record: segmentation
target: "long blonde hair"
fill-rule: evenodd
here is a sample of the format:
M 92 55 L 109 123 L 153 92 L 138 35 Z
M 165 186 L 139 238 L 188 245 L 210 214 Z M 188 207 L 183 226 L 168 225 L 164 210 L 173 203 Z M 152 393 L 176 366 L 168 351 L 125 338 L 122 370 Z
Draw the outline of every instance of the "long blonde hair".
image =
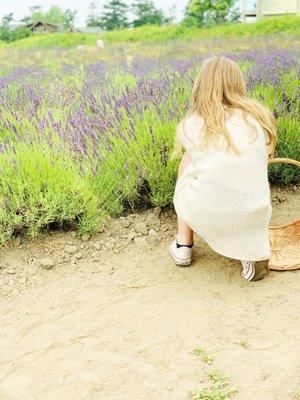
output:
M 202 129 L 203 137 L 201 144 L 202 148 L 206 147 L 217 139 L 220 134 L 224 137 L 227 150 L 240 154 L 239 150 L 234 144 L 225 124 L 227 117 L 231 115 L 235 109 L 242 110 L 245 121 L 249 125 L 257 132 L 255 127 L 246 119 L 249 114 L 258 121 L 268 136 L 269 153 L 273 154 L 275 149 L 276 141 L 276 135 L 275 118 L 269 110 L 257 101 L 246 97 L 246 84 L 244 76 L 237 63 L 226 57 L 214 57 L 204 61 L 200 73 L 195 82 L 192 92 L 192 104 L 191 108 L 179 125 L 177 129 L 181 126 L 188 117 L 195 115 L 201 116 L 204 120 L 204 124 Z M 182 153 L 182 148 L 177 139 L 177 134 L 176 137 L 172 158 L 177 156 Z

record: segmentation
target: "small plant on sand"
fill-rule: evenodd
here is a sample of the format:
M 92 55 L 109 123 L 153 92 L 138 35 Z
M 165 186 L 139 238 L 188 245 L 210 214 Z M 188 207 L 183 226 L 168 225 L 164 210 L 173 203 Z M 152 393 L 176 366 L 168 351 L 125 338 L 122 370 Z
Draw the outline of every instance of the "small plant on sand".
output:
M 213 358 L 210 356 L 208 354 L 203 348 L 199 347 L 198 346 L 195 350 L 194 348 L 194 352 L 197 356 L 201 357 L 202 361 L 207 364 L 211 365 L 213 361 Z
M 230 400 L 233 394 L 237 393 L 237 390 L 230 387 L 228 387 L 229 383 L 229 378 L 227 375 L 223 375 L 220 371 L 214 370 L 207 374 L 211 382 L 211 386 L 200 390 L 190 391 L 193 400 Z
M 224 374 L 217 370 L 212 370 L 207 373 L 210 382 L 210 386 L 206 387 L 202 389 L 190 390 L 190 395 L 193 400 L 230 400 L 234 394 L 238 392 L 237 390 L 229 386 L 229 376 Z M 194 351 L 196 355 L 201 357 L 202 361 L 206 364 L 212 364 L 213 358 L 209 356 L 205 350 L 201 347 L 197 347 Z

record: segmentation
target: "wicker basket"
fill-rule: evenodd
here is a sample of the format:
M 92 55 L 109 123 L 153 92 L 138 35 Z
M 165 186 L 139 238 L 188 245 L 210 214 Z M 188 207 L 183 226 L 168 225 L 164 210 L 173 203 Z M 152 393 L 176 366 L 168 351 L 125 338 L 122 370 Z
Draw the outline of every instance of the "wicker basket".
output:
M 300 268 L 300 220 L 296 220 L 292 222 L 281 226 L 269 228 L 269 233 L 271 249 L 271 257 L 269 261 L 269 268 L 273 270 L 292 270 Z M 300 162 L 295 160 L 283 158 L 275 158 L 269 160 L 269 164 L 281 162 L 294 165 L 300 168 Z

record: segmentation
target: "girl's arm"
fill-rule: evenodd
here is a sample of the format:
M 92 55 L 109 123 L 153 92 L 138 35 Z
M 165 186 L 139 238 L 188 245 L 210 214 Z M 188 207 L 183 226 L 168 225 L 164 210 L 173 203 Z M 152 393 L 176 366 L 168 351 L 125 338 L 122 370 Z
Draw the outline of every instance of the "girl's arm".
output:
M 191 161 L 191 157 L 189 153 L 187 152 L 186 151 L 183 155 L 179 165 L 178 172 L 178 177 L 180 177 L 184 170 Z

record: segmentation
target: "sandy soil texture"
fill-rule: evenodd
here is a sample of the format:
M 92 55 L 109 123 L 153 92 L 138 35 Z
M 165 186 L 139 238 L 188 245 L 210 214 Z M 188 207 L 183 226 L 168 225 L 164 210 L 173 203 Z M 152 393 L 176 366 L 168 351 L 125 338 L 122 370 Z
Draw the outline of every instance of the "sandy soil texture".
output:
M 171 212 L 161 212 L 157 209 L 110 222 L 107 230 L 96 237 L 79 239 L 72 233 L 53 232 L 33 241 L 19 237 L 0 251 L 0 400 L 184 400 L 190 398 L 189 390 L 207 386 L 207 372 L 215 368 L 229 375 L 231 383 L 239 392 L 232 398 L 238 400 L 292 400 L 294 391 L 300 388 L 300 333 L 299 294 L 300 271 L 272 272 L 262 281 L 250 283 L 241 280 L 239 262 L 222 257 L 210 250 L 198 237 L 192 266 L 188 268 L 175 267 L 166 247 L 175 234 L 175 215 Z M 279 191 L 274 195 L 273 224 L 281 224 L 299 217 L 300 197 L 296 191 Z M 214 360 L 212 365 L 206 364 L 192 351 L 200 345 Z

